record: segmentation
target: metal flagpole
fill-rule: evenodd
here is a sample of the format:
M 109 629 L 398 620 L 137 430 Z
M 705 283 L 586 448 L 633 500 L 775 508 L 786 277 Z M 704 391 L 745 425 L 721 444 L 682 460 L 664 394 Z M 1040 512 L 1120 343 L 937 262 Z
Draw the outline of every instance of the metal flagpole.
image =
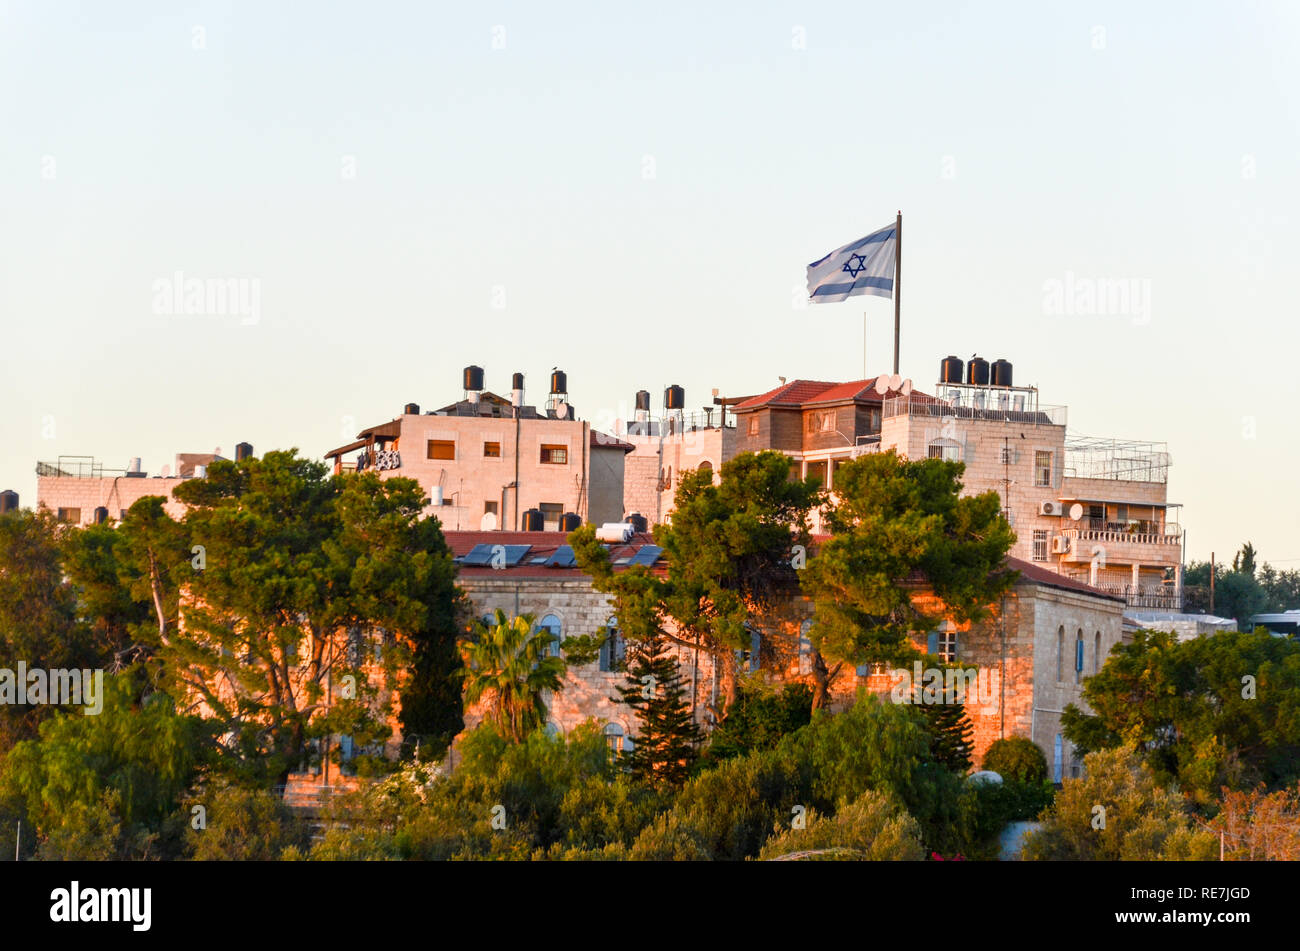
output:
M 867 314 L 864 310 L 863 319 L 863 379 L 867 379 Z
M 896 254 L 895 275 L 893 292 L 894 302 L 894 351 L 893 374 L 899 374 L 899 344 L 900 320 L 902 224 L 901 211 L 899 209 L 896 221 Z

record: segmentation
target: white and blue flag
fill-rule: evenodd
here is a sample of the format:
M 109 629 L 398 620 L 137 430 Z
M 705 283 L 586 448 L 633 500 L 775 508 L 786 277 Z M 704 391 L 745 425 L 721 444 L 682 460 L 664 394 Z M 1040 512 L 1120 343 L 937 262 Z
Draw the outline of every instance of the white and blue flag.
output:
M 897 224 L 896 222 L 834 251 L 807 267 L 807 286 L 811 302 L 839 302 L 856 295 L 893 296 L 897 245 Z

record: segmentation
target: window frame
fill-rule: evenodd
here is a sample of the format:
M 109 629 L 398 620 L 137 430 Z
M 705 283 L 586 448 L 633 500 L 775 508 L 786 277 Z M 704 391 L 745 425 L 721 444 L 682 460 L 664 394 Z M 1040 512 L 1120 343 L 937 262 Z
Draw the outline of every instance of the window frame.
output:
M 548 444 L 542 443 L 540 447 L 540 453 L 539 464 L 552 465 L 568 465 L 569 448 L 567 444 Z M 558 454 L 563 458 L 558 459 L 554 458 Z
M 1051 450 L 1044 450 L 1034 449 L 1034 484 L 1035 488 L 1052 487 L 1054 483 L 1055 463 L 1055 452 Z M 1042 480 L 1043 472 L 1040 462 L 1040 456 L 1047 456 L 1046 476 L 1045 481 Z
M 485 440 L 483 443 L 483 458 L 501 458 L 501 442 L 498 440 L 491 441 Z M 496 451 L 490 451 L 490 447 L 494 447 Z
M 426 443 L 426 460 L 449 461 L 456 461 L 456 440 L 428 439 Z M 435 447 L 440 448 L 450 446 L 451 455 L 435 455 Z

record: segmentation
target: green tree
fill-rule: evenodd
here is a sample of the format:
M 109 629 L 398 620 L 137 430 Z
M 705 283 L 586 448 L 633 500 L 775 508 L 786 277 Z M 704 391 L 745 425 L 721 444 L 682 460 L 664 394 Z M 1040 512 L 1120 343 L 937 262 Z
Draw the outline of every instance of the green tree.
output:
M 831 534 L 799 578 L 805 593 L 813 599 L 816 617 L 809 636 L 821 653 L 836 664 L 827 680 L 833 680 L 845 663 L 907 662 L 918 654 L 911 644 L 912 633 L 931 629 L 940 619 L 919 606 L 914 596 L 921 587 L 935 594 L 956 621 L 978 620 L 1014 584 L 1016 573 L 1005 569 L 1003 562 L 1015 537 L 1001 514 L 997 493 L 960 497 L 963 463 L 935 459 L 907 461 L 893 452 L 865 454 L 836 471 L 836 502 L 826 510 Z
M 1023 855 L 1030 860 L 1101 861 L 1204 860 L 1218 857 L 1218 838 L 1195 827 L 1180 796 L 1163 789 L 1151 771 L 1131 752 L 1119 749 L 1089 754 L 1084 761 L 1085 777 L 1067 780 L 1042 819 L 1042 826 L 1026 838 Z
M 1006 737 L 994 741 L 985 752 L 981 768 L 1000 774 L 1005 782 L 1016 781 L 1028 783 L 1041 783 L 1047 779 L 1048 769 L 1045 755 L 1037 744 L 1024 737 Z
M 713 485 L 713 473 L 706 470 L 683 473 L 676 494 L 672 523 L 654 526 L 655 538 L 668 562 L 666 578 L 640 565 L 615 573 L 605 547 L 595 540 L 594 526 L 585 526 L 568 536 L 580 569 L 592 576 L 595 589 L 612 594 L 616 611 L 629 643 L 660 636 L 681 647 L 700 650 L 712 658 L 720 673 L 721 709 L 714 711 L 720 721 L 736 700 L 740 691 L 737 652 L 750 648 L 755 627 L 772 631 L 770 621 L 798 589 L 792 560 L 794 545 L 808 546 L 808 515 L 822 498 L 816 479 L 790 480 L 790 459 L 780 452 L 742 453 L 722 465 L 719 484 Z
M 20 660 L 28 668 L 102 668 L 107 657 L 79 610 L 76 587 L 65 578 L 60 532 L 70 530 L 60 528 L 47 510 L 21 510 L 0 516 L 0 657 L 7 668 L 14 669 Z M 0 705 L 0 755 L 17 741 L 36 737 L 40 723 L 55 713 L 58 708 L 47 704 L 18 704 L 11 698 Z
M 163 832 L 167 819 L 177 811 L 180 796 L 197 775 L 212 737 L 198 718 L 179 714 L 166 694 L 156 693 L 138 702 L 139 687 L 128 674 L 104 677 L 104 702 L 100 714 L 60 713 L 41 724 L 39 740 L 21 741 L 5 758 L 0 775 L 0 797 L 21 807 L 39 839 L 50 844 L 41 854 L 49 858 L 159 857 L 156 841 Z
M 1063 733 L 1083 752 L 1120 747 L 1139 754 L 1163 784 L 1176 780 L 1182 789 L 1206 807 L 1214 802 L 1220 788 L 1241 789 L 1263 782 L 1271 789 L 1300 780 L 1300 643 L 1264 633 L 1222 632 L 1181 642 L 1167 632 L 1137 631 L 1132 642 L 1116 646 L 1099 673 L 1084 682 L 1084 699 L 1095 713 L 1086 715 L 1071 703 L 1062 716 Z
M 187 850 L 193 859 L 212 861 L 269 861 L 279 859 L 286 849 L 295 848 L 301 850 L 308 847 L 307 827 L 275 792 L 262 789 L 250 789 L 219 780 L 195 790 L 182 813 L 190 820 L 185 832 Z
M 327 478 L 325 467 L 290 450 L 236 462 L 212 463 L 206 478 L 186 481 L 174 493 L 190 507 L 185 520 L 192 542 L 203 547 L 207 566 L 191 580 L 185 601 L 184 635 L 163 646 L 161 658 L 177 695 L 201 701 L 229 738 L 223 748 L 246 767 L 278 783 L 312 756 L 316 742 L 335 734 L 351 736 L 355 748 L 374 748 L 391 733 L 385 723 L 393 699 L 392 690 L 415 655 L 419 675 L 408 721 L 445 742 L 459 713 L 458 702 L 437 681 L 451 671 L 448 657 L 458 596 L 451 581 L 454 570 L 440 530 L 421 517 L 427 499 L 413 479 L 381 479 L 372 472 Z
M 728 717 L 711 734 L 703 759 L 710 764 L 754 751 L 773 748 L 785 736 L 807 725 L 811 721 L 813 693 L 804 683 L 786 683 L 777 691 L 769 684 L 753 679 L 745 682 L 737 702 L 729 712 Z
M 632 708 L 638 725 L 633 750 L 625 756 L 633 779 L 658 787 L 679 786 L 684 782 L 695 759 L 702 736 L 685 695 L 684 682 L 675 653 L 663 637 L 654 637 L 629 645 L 626 669 L 626 686 L 617 687 L 620 702 Z
M 934 761 L 950 771 L 960 774 L 968 773 L 972 764 L 973 742 L 973 725 L 966 714 L 964 704 L 954 699 L 950 702 L 915 705 L 925 720 L 932 738 L 931 753 Z
M 552 635 L 544 628 L 535 627 L 535 617 L 529 613 L 509 618 L 497 608 L 491 625 L 475 622 L 472 637 L 461 644 L 466 703 L 475 704 L 482 700 L 487 701 L 487 718 L 503 736 L 517 743 L 546 723 L 547 714 L 545 692 L 561 690 L 566 666 L 564 659 L 551 653 Z
M 758 857 L 764 860 L 798 860 L 919 861 L 925 857 L 919 826 L 896 799 L 887 794 L 869 791 L 836 810 L 833 816 L 825 816 L 815 810 L 807 811 L 804 827 L 787 829 L 775 834 L 766 841 Z

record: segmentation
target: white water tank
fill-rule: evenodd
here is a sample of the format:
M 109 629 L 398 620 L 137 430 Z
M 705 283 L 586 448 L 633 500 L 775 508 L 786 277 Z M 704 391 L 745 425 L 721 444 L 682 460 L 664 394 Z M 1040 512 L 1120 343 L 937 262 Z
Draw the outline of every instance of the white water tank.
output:
M 431 490 L 431 505 L 436 506 L 441 506 L 443 503 L 443 488 L 440 486 L 434 486 Z
M 596 531 L 596 540 L 621 544 L 628 542 L 634 533 L 634 526 L 629 522 L 611 522 L 602 524 Z

